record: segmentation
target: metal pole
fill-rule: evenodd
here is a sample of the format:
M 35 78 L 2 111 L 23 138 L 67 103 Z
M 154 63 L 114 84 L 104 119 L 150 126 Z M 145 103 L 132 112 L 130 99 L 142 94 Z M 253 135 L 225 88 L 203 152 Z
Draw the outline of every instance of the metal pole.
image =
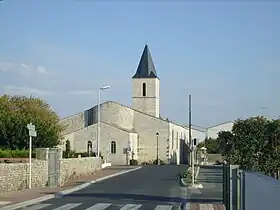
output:
M 192 175 L 192 185 L 194 185 L 194 177 L 195 179 L 194 175 L 195 177 L 194 168 L 194 143 L 192 139 L 192 115 L 191 100 L 191 94 L 189 94 L 189 140 L 191 143 L 192 154 L 191 157 L 192 161 L 191 159 Z
M 97 134 L 98 132 L 97 139 L 97 157 L 99 157 L 100 149 L 100 129 L 101 131 L 100 124 L 100 116 L 101 118 L 100 114 L 101 116 L 100 103 L 100 94 L 101 90 L 99 88 L 98 93 L 98 125 Z
M 157 135 L 157 165 L 159 165 L 159 161 L 158 154 L 159 151 L 158 150 L 159 150 L 158 141 L 159 136 Z
M 32 165 L 31 164 L 32 160 L 31 162 L 32 156 L 32 138 L 30 135 L 29 140 L 29 189 L 31 189 L 32 185 L 31 186 L 31 181 L 32 179 L 31 180 L 32 172 Z

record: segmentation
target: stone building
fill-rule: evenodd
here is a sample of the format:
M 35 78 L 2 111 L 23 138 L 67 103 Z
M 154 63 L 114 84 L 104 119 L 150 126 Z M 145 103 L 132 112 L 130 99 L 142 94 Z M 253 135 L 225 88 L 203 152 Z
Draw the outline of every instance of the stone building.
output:
M 185 126 L 176 124 L 160 117 L 160 81 L 153 62 L 148 46 L 146 45 L 143 52 L 136 72 L 132 79 L 132 86 L 133 90 L 131 107 L 112 101 L 108 101 L 101 104 L 100 147 L 101 154 L 105 160 L 115 165 L 127 165 L 131 159 L 137 160 L 138 163 L 155 161 L 158 154 L 160 160 L 169 163 L 187 163 L 189 150 L 188 130 Z M 98 106 L 95 106 L 90 109 L 66 118 L 61 121 L 67 128 L 64 133 L 64 142 L 61 146 L 65 150 L 65 141 L 69 140 L 72 149 L 78 152 L 86 152 L 90 149 L 96 152 L 97 144 L 97 128 Z M 196 130 L 194 133 L 199 133 L 198 136 L 204 136 L 205 134 Z

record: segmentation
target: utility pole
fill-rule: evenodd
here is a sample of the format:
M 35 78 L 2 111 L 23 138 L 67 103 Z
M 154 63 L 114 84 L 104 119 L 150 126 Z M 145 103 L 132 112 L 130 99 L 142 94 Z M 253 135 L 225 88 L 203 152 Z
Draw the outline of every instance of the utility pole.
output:
M 194 143 L 192 139 L 192 106 L 191 108 L 192 103 L 191 98 L 191 94 L 189 94 L 189 139 L 191 146 L 191 159 L 192 175 L 192 185 L 194 185 L 194 175 L 195 177 L 194 172 Z

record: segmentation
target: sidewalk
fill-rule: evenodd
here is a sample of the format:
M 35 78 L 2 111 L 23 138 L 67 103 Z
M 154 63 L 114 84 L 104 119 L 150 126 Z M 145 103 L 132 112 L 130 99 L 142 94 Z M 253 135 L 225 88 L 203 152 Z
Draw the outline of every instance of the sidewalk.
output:
M 226 210 L 225 206 L 222 204 L 216 204 L 221 202 L 222 200 L 222 171 L 221 169 L 220 171 L 218 167 L 215 167 L 199 166 L 199 169 L 196 174 L 196 179 L 199 183 L 203 185 L 203 188 L 201 189 L 194 190 L 190 189 L 190 195 L 189 199 L 193 201 L 187 206 L 187 210 Z
M 61 187 L 51 188 L 38 188 L 28 189 L 20 191 L 4 193 L 5 194 L 0 195 L 0 208 L 4 206 L 10 205 L 42 197 L 42 196 L 51 195 L 66 190 L 76 187 L 85 183 L 106 177 L 112 175 L 131 170 L 131 169 L 138 168 L 134 166 L 110 166 L 112 167 L 105 168 L 93 175 L 83 176 L 80 177 L 74 180 L 70 180 Z

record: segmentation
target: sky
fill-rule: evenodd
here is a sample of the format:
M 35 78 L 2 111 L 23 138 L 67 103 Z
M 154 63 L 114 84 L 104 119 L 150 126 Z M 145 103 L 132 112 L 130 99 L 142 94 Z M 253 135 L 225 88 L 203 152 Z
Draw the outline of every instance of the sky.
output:
M 102 102 L 110 100 L 131 106 L 132 102 L 132 77 L 135 72 L 145 44 L 149 46 L 160 81 L 160 115 L 182 124 L 188 124 L 188 95 L 192 94 L 192 124 L 206 127 L 239 118 L 261 115 L 271 118 L 279 118 L 280 97 L 277 93 L 280 89 L 280 12 L 280 1 L 250 0 L 245 1 L 231 0 L 194 1 L 188 0 L 143 0 L 139 1 L 117 0 L 50 0 L 46 1 L 26 0 L 5 0 L 0 3 L 0 94 L 17 94 L 40 97 L 47 101 L 57 112 L 61 118 L 74 114 L 94 106 L 97 102 L 97 91 L 100 86 L 111 85 L 110 89 L 102 92 L 101 98 Z

